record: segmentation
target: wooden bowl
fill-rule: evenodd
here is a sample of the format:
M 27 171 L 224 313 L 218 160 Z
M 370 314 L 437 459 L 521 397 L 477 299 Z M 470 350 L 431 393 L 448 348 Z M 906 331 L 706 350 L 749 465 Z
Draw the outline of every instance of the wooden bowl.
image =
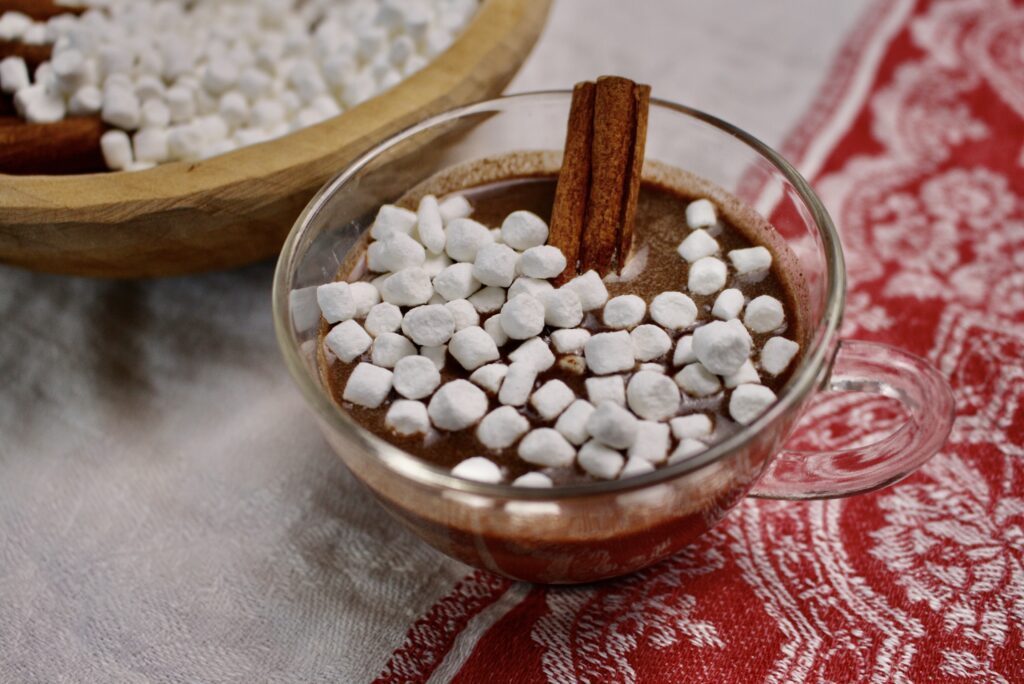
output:
M 293 222 L 315 191 L 327 180 L 374 143 L 427 116 L 500 93 L 521 65 L 542 29 L 551 0 L 485 0 L 467 28 L 451 47 L 423 69 L 393 88 L 332 119 L 280 138 L 195 163 L 175 162 L 144 171 L 63 176 L 0 176 L 0 261 L 42 271 L 104 277 L 161 276 L 232 267 L 270 257 L 277 252 Z

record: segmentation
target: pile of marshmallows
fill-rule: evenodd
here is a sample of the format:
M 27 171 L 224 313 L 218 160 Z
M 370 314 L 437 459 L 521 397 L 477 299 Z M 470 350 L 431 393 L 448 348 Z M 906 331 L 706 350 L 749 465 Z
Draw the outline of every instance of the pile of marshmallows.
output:
M 0 15 L 0 40 L 52 45 L 52 57 L 30 75 L 24 59 L 12 56 L 0 61 L 0 90 L 13 96 L 18 114 L 31 123 L 51 123 L 72 116 L 99 116 L 113 128 L 100 140 L 106 164 L 113 170 L 136 170 L 175 160 L 193 161 L 268 140 L 320 122 L 394 85 L 423 66 L 450 44 L 477 8 L 477 0 L 202 0 L 90 0 L 83 15 L 63 14 L 39 23 L 16 11 Z
M 365 408 L 379 408 L 394 391 L 400 398 L 390 404 L 385 423 L 398 435 L 474 429 L 480 443 L 496 452 L 516 445 L 519 458 L 542 469 L 578 466 L 595 478 L 610 479 L 648 472 L 705 450 L 715 431 L 714 420 L 703 412 L 678 417 L 685 393 L 709 408 L 724 387 L 732 390 L 728 405 L 729 416 L 742 425 L 750 424 L 776 400 L 773 391 L 761 385 L 750 331 L 767 335 L 785 327 L 783 304 L 767 295 L 746 302 L 740 289 L 725 289 L 729 268 L 714 255 L 720 248 L 707 229 L 716 223 L 715 207 L 707 200 L 692 201 L 685 212 L 691 231 L 679 246 L 679 254 L 689 263 L 688 290 L 701 295 L 718 294 L 712 310 L 714 321 L 698 324 L 698 307 L 685 292 L 661 292 L 648 306 L 638 295 L 609 296 L 602 279 L 592 270 L 555 289 L 549 281 L 567 266 L 561 250 L 547 244 L 548 225 L 528 211 L 514 211 L 495 230 L 469 218 L 472 206 L 460 195 L 442 201 L 425 195 L 415 213 L 389 204 L 381 208 L 372 227 L 366 267 L 382 275 L 370 282 L 335 282 L 318 287 L 317 299 L 325 320 L 334 326 L 324 339 L 328 354 L 348 364 L 369 354 L 351 371 L 342 399 Z M 798 344 L 777 334 L 760 348 L 759 369 L 774 376 L 784 372 L 798 351 Z M 763 246 L 728 252 L 735 273 L 752 275 L 770 269 L 772 256 Z M 453 474 L 485 482 L 502 482 L 502 470 L 485 456 L 473 456 L 454 467 Z M 586 374 L 586 400 L 557 378 L 538 385 L 538 376 L 556 365 L 573 373 Z M 449 357 L 472 375 L 442 384 L 440 371 Z M 587 312 L 598 312 L 609 331 L 593 334 L 580 326 Z M 512 482 L 524 486 L 551 486 L 551 478 L 535 470 Z M 519 342 L 503 364 L 499 349 L 512 341 Z M 534 426 L 521 409 L 529 403 L 538 419 Z M 661 362 L 671 357 L 672 367 L 683 367 L 672 377 Z M 670 455 L 670 432 L 679 442 Z

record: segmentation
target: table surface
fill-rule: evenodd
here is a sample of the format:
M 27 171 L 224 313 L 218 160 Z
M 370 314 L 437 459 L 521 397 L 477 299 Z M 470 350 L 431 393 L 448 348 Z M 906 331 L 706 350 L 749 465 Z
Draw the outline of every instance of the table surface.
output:
M 654 1 L 558 0 L 542 39 L 509 91 L 561 87 L 605 72 L 652 83 L 657 95 L 713 112 L 781 148 L 817 186 L 845 238 L 851 287 L 845 334 L 898 344 L 927 357 L 953 381 L 960 413 L 950 444 L 919 474 L 889 490 L 843 502 L 790 503 L 744 502 L 722 527 L 693 549 L 632 578 L 598 586 L 555 591 L 518 585 L 469 569 L 429 549 L 382 514 L 331 453 L 282 367 L 270 318 L 270 262 L 231 272 L 147 282 L 103 282 L 0 269 L 0 682 L 242 682 L 475 681 L 705 681 L 1024 681 L 1024 337 L 1024 52 L 1024 10 L 1019 3 L 907 0 Z M 827 402 L 813 415 L 824 426 L 804 437 L 818 447 L 853 428 L 861 438 L 893 428 L 890 417 L 869 403 L 849 407 Z

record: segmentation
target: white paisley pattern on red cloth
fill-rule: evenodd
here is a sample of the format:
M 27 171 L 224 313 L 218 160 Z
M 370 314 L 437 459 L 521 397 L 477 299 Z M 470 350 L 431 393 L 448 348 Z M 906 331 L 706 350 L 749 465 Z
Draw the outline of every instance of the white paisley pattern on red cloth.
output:
M 527 589 L 476 634 L 471 654 L 461 660 L 452 681 L 638 682 L 642 681 L 871 682 L 1024 682 L 1024 3 L 1007 0 L 896 0 L 879 2 L 851 36 L 818 102 L 781 150 L 809 176 L 834 218 L 845 245 L 851 289 L 843 334 L 895 344 L 929 358 L 949 379 L 956 395 L 957 418 L 949 443 L 922 471 L 887 489 L 850 499 L 801 503 L 744 500 L 719 528 L 676 557 L 627 578 L 590 587 Z M 900 413 L 891 402 L 846 394 L 819 397 L 793 442 L 806 449 L 877 440 L 899 426 Z M 434 615 L 435 644 L 452 640 L 450 625 Z M 428 681 L 435 669 L 405 666 L 406 681 Z M 419 638 L 412 632 L 397 661 L 406 662 Z M 505 585 L 490 587 L 496 603 Z

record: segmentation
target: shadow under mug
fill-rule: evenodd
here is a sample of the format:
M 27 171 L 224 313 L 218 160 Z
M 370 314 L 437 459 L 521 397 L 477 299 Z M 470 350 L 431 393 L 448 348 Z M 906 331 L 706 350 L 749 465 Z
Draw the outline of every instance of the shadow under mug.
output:
M 916 469 L 943 445 L 953 422 L 954 402 L 947 381 L 921 358 L 882 344 L 838 339 L 845 298 L 845 269 L 839 237 L 819 198 L 790 164 L 751 135 L 707 114 L 666 101 L 652 100 L 646 154 L 648 162 L 686 170 L 731 193 L 771 222 L 801 273 L 806 322 L 799 362 L 775 404 L 752 424 L 696 456 L 643 475 L 618 480 L 534 489 L 468 481 L 401 451 L 357 425 L 332 399 L 315 365 L 319 319 L 315 287 L 333 280 L 342 262 L 370 224 L 376 208 L 452 165 L 524 150 L 558 151 L 562 147 L 571 94 L 560 90 L 510 96 L 459 108 L 426 120 L 380 143 L 325 185 L 300 216 L 287 239 L 275 273 L 273 300 L 276 333 L 287 365 L 335 452 L 386 508 L 424 540 L 457 560 L 517 579 L 547 583 L 589 582 L 629 573 L 668 557 L 719 522 L 743 496 L 806 499 L 848 496 L 892 484 Z M 820 390 L 861 392 L 893 398 L 903 405 L 906 423 L 879 443 L 837 451 L 793 452 L 783 446 L 811 397 Z

